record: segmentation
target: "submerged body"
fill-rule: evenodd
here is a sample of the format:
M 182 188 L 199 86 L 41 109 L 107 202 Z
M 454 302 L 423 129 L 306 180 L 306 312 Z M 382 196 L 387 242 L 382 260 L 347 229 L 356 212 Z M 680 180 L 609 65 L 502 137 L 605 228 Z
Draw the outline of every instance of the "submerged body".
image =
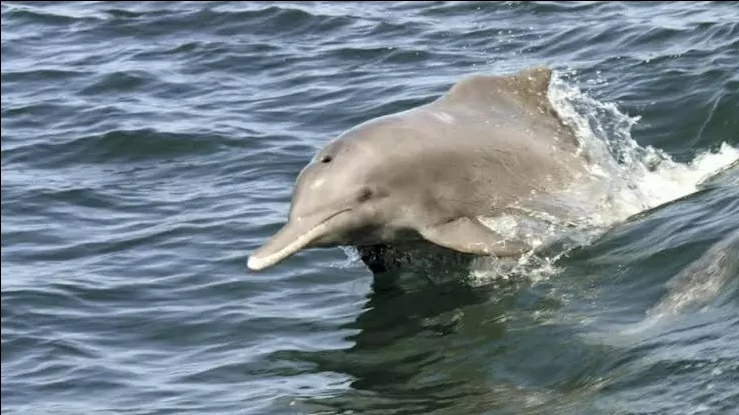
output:
M 443 97 L 423 106 L 371 120 L 349 130 L 325 147 L 300 174 L 296 182 L 288 222 L 271 240 L 254 252 L 248 262 L 249 269 L 259 270 L 275 264 L 303 248 L 348 245 L 362 247 L 423 240 L 462 253 L 503 256 L 518 255 L 532 248 L 519 241 L 507 240 L 481 223 L 479 219 L 513 212 L 540 198 L 566 192 L 569 187 L 588 178 L 585 160 L 578 153 L 578 144 L 572 132 L 558 118 L 547 97 L 551 73 L 548 68 L 537 67 L 509 76 L 470 76 L 457 83 Z
M 739 228 L 715 243 L 700 257 L 688 265 L 668 283 L 669 290 L 663 299 L 653 308 L 648 311 L 648 315 L 654 317 L 671 316 L 707 305 L 717 297 L 725 285 L 733 279 L 739 277 Z

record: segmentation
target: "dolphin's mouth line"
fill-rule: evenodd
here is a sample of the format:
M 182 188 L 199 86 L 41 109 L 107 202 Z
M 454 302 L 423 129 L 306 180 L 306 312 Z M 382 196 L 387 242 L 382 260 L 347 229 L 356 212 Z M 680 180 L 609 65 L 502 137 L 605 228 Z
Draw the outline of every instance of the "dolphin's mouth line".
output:
M 296 238 L 276 251 L 266 255 L 260 256 L 258 252 L 252 255 L 249 259 L 247 265 L 251 270 L 260 270 L 273 265 L 308 245 L 308 244 L 324 234 L 329 222 L 337 216 L 352 210 L 352 208 L 345 208 L 330 215 L 311 227 L 307 231 L 303 232 Z
M 317 228 L 326 226 L 326 224 L 340 214 L 348 212 L 352 210 L 352 208 L 345 208 L 334 213 L 325 218 L 310 228 L 300 236 L 302 237 L 309 234 L 314 233 Z
M 337 216 L 343 213 L 345 213 L 354 210 L 351 208 L 347 208 L 340 210 L 330 215 L 311 228 L 306 232 L 303 234 L 307 234 L 312 232 L 317 228 L 323 226 L 328 222 Z

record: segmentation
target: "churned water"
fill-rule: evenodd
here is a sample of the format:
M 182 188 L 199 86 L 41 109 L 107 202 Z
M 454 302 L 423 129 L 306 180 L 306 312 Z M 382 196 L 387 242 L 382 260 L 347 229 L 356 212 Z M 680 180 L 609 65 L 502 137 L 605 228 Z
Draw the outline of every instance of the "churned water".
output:
M 739 5 L 724 2 L 2 2 L 2 414 L 739 414 L 739 82 Z M 522 268 L 513 276 L 482 266 L 452 277 L 434 266 L 401 275 L 390 284 L 380 284 L 350 249 L 307 250 L 268 270 L 253 274 L 246 269 L 247 255 L 283 224 L 297 172 L 334 136 L 360 122 L 434 100 L 464 75 L 479 72 L 501 74 L 544 63 L 556 69 L 549 99 L 577 130 L 589 152 L 596 155 L 607 197 L 585 210 L 573 232 L 582 247 Z

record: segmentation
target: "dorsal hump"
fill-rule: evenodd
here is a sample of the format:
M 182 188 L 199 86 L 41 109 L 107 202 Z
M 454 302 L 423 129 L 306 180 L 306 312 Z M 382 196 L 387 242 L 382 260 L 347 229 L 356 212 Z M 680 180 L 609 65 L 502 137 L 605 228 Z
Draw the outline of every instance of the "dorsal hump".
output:
M 535 66 L 521 71 L 515 74 L 498 76 L 477 74 L 468 76 L 457 83 L 444 95 L 443 99 L 454 102 L 464 101 L 469 102 L 488 102 L 492 104 L 499 103 L 503 100 L 509 101 L 513 100 L 524 106 L 534 106 L 540 111 L 548 113 L 553 109 L 547 97 L 552 71 L 546 66 Z

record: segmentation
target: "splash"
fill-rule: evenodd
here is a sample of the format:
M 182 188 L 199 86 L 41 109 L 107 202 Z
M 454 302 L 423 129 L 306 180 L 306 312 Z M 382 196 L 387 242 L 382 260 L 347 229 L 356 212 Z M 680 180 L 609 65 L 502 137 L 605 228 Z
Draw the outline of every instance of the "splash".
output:
M 550 101 L 564 121 L 572 127 L 581 144 L 579 151 L 590 158 L 589 170 L 594 180 L 586 187 L 575 189 L 564 199 L 553 201 L 556 205 L 570 213 L 562 217 L 553 217 L 542 212 L 531 211 L 528 218 L 510 216 L 486 219 L 484 224 L 507 237 L 522 239 L 534 247 L 556 242 L 561 249 L 558 254 L 548 257 L 528 255 L 521 258 L 516 265 L 503 271 L 497 266 L 492 267 L 477 266 L 471 270 L 470 279 L 473 283 L 483 284 L 491 279 L 522 273 L 534 280 L 546 279 L 559 270 L 554 264 L 570 247 L 587 245 L 608 229 L 634 215 L 696 192 L 706 180 L 739 161 L 739 149 L 723 143 L 717 151 L 709 151 L 698 155 L 689 163 L 677 163 L 667 153 L 649 146 L 640 146 L 631 136 L 632 127 L 639 122 L 640 117 L 631 117 L 621 112 L 615 104 L 598 101 L 563 79 L 563 73 L 554 72 L 549 93 Z
M 739 159 L 739 150 L 725 143 L 715 152 L 708 152 L 698 155 L 692 162 L 683 164 L 675 161 L 664 152 L 651 146 L 641 147 L 631 136 L 631 129 L 641 117 L 631 117 L 619 111 L 615 104 L 599 102 L 563 80 L 561 73 L 555 73 L 549 93 L 550 101 L 566 122 L 572 126 L 581 142 L 581 151 L 586 152 L 594 160 L 591 165 L 592 173 L 600 178 L 599 184 L 606 184 L 608 203 L 595 211 L 600 224 L 609 226 L 630 216 L 680 198 L 697 191 L 702 181 Z

